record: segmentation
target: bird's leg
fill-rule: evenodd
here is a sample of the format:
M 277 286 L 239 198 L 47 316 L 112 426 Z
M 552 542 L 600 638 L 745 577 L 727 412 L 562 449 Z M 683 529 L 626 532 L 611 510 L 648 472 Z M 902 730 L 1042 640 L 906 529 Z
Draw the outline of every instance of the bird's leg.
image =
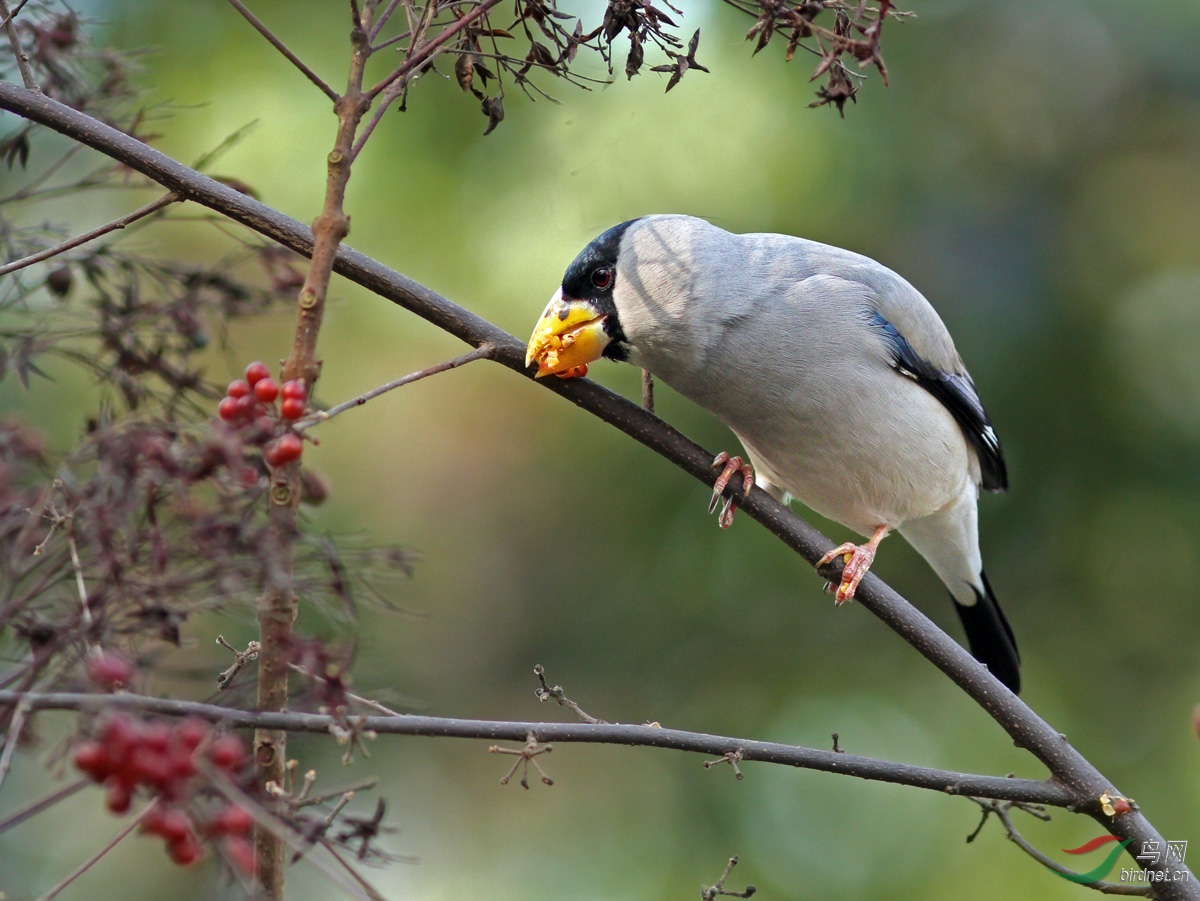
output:
M 892 528 L 887 525 L 879 525 L 865 545 L 845 543 L 825 554 L 815 565 L 819 569 L 839 556 L 843 557 L 843 569 L 840 584 L 836 590 L 835 603 L 839 605 L 853 598 L 859 584 L 868 571 L 875 557 L 878 545 Z
M 743 497 L 747 495 L 754 485 L 753 467 L 739 456 L 731 456 L 725 452 L 720 452 L 712 463 L 713 468 L 723 467 L 722 472 L 714 484 L 714 490 L 708 511 L 710 515 L 716 508 L 727 485 L 736 474 L 741 473 L 743 481 Z M 729 528 L 733 522 L 735 498 L 731 496 L 725 501 L 718 518 L 720 528 Z

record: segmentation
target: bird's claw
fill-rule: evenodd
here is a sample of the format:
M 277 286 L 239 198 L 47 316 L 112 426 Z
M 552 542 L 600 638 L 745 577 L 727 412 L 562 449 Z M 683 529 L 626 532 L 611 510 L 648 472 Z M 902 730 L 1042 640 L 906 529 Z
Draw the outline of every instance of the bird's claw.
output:
M 825 586 L 826 592 L 835 594 L 835 604 L 840 605 L 852 599 L 859 584 L 868 571 L 875 557 L 876 548 L 871 542 L 860 546 L 850 543 L 844 543 L 824 555 L 816 564 L 818 570 L 839 556 L 843 557 L 843 569 L 840 583 L 835 592 L 832 591 L 833 582 L 827 582 Z
M 729 482 L 740 472 L 742 476 L 742 496 L 747 496 L 754 484 L 753 467 L 739 456 L 730 456 L 727 452 L 722 452 L 713 459 L 712 468 L 723 467 L 721 474 L 714 484 L 714 489 L 708 510 L 710 514 L 715 511 Z M 721 528 L 729 528 L 732 524 L 735 507 L 735 497 L 732 496 L 726 499 L 718 517 L 718 523 Z

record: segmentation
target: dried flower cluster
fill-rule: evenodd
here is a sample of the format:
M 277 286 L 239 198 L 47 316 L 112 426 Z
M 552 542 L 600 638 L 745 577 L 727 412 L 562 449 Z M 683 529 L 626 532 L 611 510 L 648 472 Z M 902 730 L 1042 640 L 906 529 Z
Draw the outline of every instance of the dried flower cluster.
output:
M 489 121 L 485 134 L 490 133 L 504 117 L 504 84 L 507 77 L 531 98 L 551 96 L 529 78 L 535 70 L 584 88 L 595 80 L 575 71 L 574 64 L 581 48 L 600 54 L 611 77 L 618 44 L 625 43 L 623 72 L 630 79 L 642 71 L 647 45 L 661 53 L 668 61 L 651 67 L 652 72 L 671 73 L 665 89 L 670 92 L 689 70 L 710 71 L 696 59 L 700 36 L 698 28 L 685 44 L 678 31 L 684 13 L 667 0 L 660 0 L 669 12 L 645 0 L 609 0 L 600 24 L 587 31 L 581 19 L 559 10 L 555 0 L 516 0 L 513 20 L 497 26 L 490 11 L 468 23 L 451 46 L 456 80 L 464 92 L 472 93 Z M 877 7 L 826 0 L 804 0 L 795 4 L 778 0 L 725 0 L 728 4 L 756 19 L 746 38 L 756 42 L 755 53 L 766 47 L 777 33 L 786 36 L 786 59 L 790 61 L 800 47 L 820 58 L 811 80 L 826 76 L 812 106 L 833 105 L 843 114 L 846 101 L 855 101 L 861 75 L 843 62 L 848 56 L 859 68 L 874 66 L 887 84 L 887 73 L 879 46 L 884 18 L 902 16 L 885 0 Z M 442 25 L 464 19 L 479 4 L 435 4 L 406 6 L 411 20 Z M 427 25 L 386 40 L 379 47 L 396 40 L 410 55 L 416 51 L 431 26 Z M 496 81 L 496 90 L 488 95 L 489 81 Z M 827 13 L 828 23 L 817 21 Z M 421 71 L 433 65 L 432 58 Z

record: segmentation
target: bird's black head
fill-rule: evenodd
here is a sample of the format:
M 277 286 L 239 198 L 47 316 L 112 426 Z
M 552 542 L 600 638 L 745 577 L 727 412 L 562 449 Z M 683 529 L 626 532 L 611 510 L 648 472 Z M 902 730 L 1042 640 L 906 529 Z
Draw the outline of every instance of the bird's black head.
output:
M 622 239 L 627 229 L 639 220 L 635 219 L 624 222 L 609 229 L 590 242 L 568 267 L 561 284 L 564 298 L 588 301 L 605 317 L 604 330 L 612 340 L 604 350 L 604 357 L 622 361 L 627 359 L 629 350 L 613 297 L 618 279 L 617 262 Z

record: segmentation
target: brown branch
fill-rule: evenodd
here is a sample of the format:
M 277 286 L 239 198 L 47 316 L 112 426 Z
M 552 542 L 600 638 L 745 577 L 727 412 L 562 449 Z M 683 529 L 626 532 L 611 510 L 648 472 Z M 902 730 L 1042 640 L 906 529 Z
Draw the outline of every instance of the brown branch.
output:
M 11 12 L 5 16 L 2 22 L 0 22 L 0 27 L 6 28 L 15 18 L 20 12 L 26 4 L 27 0 L 20 0 L 20 2 L 13 8 Z
M 135 222 L 153 214 L 182 199 L 172 192 L 124 216 L 49 248 L 12 262 L 0 266 L 0 276 L 5 275 L 51 258 L 76 247 L 80 246 L 106 234 L 122 229 Z
M 0 833 L 17 826 L 36 815 L 56 805 L 66 798 L 89 786 L 94 785 L 93 780 L 89 777 L 85 777 L 68 784 L 28 804 L 0 820 Z
M 374 398 L 395 389 L 437 374 L 448 371 L 477 360 L 490 358 L 495 349 L 487 343 L 457 357 L 409 374 L 379 386 L 361 395 L 336 405 L 328 410 L 321 411 L 293 426 L 294 430 L 301 431 L 328 420 L 348 410 L 362 405 Z
M 298 297 L 296 326 L 292 350 L 282 369 L 283 380 L 303 380 L 310 392 L 318 380 L 321 364 L 315 353 L 337 250 L 349 231 L 350 220 L 345 210 L 345 195 L 351 172 L 353 140 L 371 100 L 361 92 L 365 68 L 371 51 L 367 31 L 377 0 L 365 0 L 361 14 L 356 9 L 351 37 L 351 60 L 346 94 L 334 101 L 338 124 L 334 146 L 327 158 L 326 189 L 322 210 L 314 222 L 311 263 Z M 293 641 L 293 626 L 298 610 L 293 584 L 294 542 L 297 531 L 297 512 L 302 493 L 300 461 L 296 459 L 272 470 L 266 543 L 272 564 L 268 569 L 267 586 L 257 605 L 261 647 L 258 672 L 257 708 L 276 712 L 286 708 L 288 696 L 288 663 Z M 285 844 L 273 831 L 259 827 L 254 832 L 261 884 L 267 901 L 283 901 Z M 260 784 L 283 784 L 286 761 L 286 731 L 258 729 L 254 741 L 256 771 Z
M 1092 800 L 1078 808 L 1121 839 L 1164 841 L 1161 835 L 1137 809 L 1110 819 L 1095 801 L 1113 785 L 1054 729 L 1000 683 L 961 646 L 874 574 L 867 574 L 855 599 L 922 654 L 982 707 L 1014 740 L 1044 763 L 1069 794 Z M 11 84 L 0 83 L 0 106 L 98 150 L 187 198 L 210 208 L 301 254 L 313 253 L 313 234 L 306 226 L 179 163 L 151 147 L 42 95 Z M 493 360 L 532 380 L 524 362 L 525 344 L 482 318 L 424 286 L 343 245 L 337 252 L 334 270 L 475 347 L 487 342 L 496 348 Z M 641 407 L 586 379 L 543 379 L 536 384 L 562 396 L 626 433 L 711 488 L 716 476 L 710 465 L 714 455 Z M 812 565 L 834 544 L 761 489 L 755 488 L 738 506 Z M 1152 868 L 1164 874 L 1158 890 L 1163 899 L 1200 899 L 1200 881 L 1184 879 L 1187 867 L 1166 860 Z
M 362 717 L 360 727 L 380 734 L 527 742 L 531 735 L 539 743 L 589 743 L 661 748 L 701 754 L 723 760 L 727 754 L 737 754 L 739 762 L 765 762 L 921 788 L 955 796 L 969 796 L 1073 808 L 1088 801 L 1057 780 L 1037 780 L 970 774 L 893 762 L 843 752 L 670 729 L 655 725 L 489 721 L 412 715 Z M 231 728 L 249 728 L 327 734 L 338 717 L 312 713 L 249 711 L 201 703 L 130 694 L 39 693 L 0 690 L 0 708 L 27 702 L 31 710 L 78 710 L 123 709 L 179 717 L 193 716 Z
M 282 55 L 289 61 L 331 100 L 336 104 L 340 98 L 336 91 L 322 79 L 295 54 L 260 20 L 239 0 L 229 0 L 230 4 Z
M 393 44 L 411 37 L 412 31 L 406 31 L 393 36 L 372 46 L 373 53 L 381 50 Z M 443 4 L 447 6 L 452 4 Z
M 383 27 L 384 27 L 403 0 L 390 0 L 388 6 L 377 16 L 376 20 L 369 30 L 368 34 L 371 42 L 375 41 Z
M 40 93 L 40 89 L 33 77 L 28 55 L 21 46 L 13 20 L 24 4 L 24 0 L 10 13 L 5 0 L 0 0 L 0 16 L 4 16 L 4 27 L 21 75 L 25 88 Z

